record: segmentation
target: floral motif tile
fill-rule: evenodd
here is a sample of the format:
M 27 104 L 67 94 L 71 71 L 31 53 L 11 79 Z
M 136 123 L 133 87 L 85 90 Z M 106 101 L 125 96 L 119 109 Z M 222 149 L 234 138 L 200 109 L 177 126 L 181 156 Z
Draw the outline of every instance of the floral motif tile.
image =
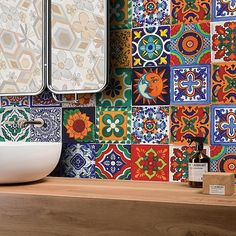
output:
M 45 89 L 41 94 L 34 96 L 32 96 L 30 97 L 31 107 L 60 107 L 61 105 L 61 104 L 57 102 L 53 99 L 52 94 L 49 90 Z M 61 96 L 59 96 L 59 101 L 61 98 Z
M 136 28 L 132 30 L 132 52 L 133 58 L 132 62 L 134 67 L 150 67 L 160 65 L 165 65 L 169 64 L 170 44 L 170 26 L 160 26 L 158 27 L 140 28 Z
M 188 178 L 188 164 L 189 158 L 193 155 L 196 150 L 195 146 L 170 146 L 170 167 L 169 165 L 170 171 L 170 181 L 173 182 L 187 182 Z M 209 154 L 209 147 L 205 147 L 204 150 L 204 151 L 208 156 Z
M 188 138 L 191 137 L 206 137 L 205 144 L 209 144 L 209 140 L 210 136 L 209 134 L 210 130 L 210 115 L 209 106 L 173 106 L 171 107 L 170 128 L 170 143 L 172 144 L 183 145 L 188 145 Z
M 133 27 L 152 26 L 162 25 L 166 25 L 170 24 L 170 2 L 165 0 L 132 0 L 133 6 L 133 15 L 132 19 L 133 23 Z
M 131 177 L 131 160 L 130 145 L 123 145 L 107 144 L 103 144 L 101 145 L 97 145 L 96 148 L 96 178 L 103 179 L 116 179 L 129 180 Z
M 95 106 L 96 102 L 96 99 L 95 94 L 78 94 L 78 101 L 74 102 L 68 102 L 71 101 L 76 101 L 75 94 L 65 94 L 67 95 L 62 95 L 62 99 L 63 101 L 67 101 L 66 103 L 62 103 L 62 107 L 91 107 Z
M 30 127 L 31 135 L 31 141 L 38 142 L 59 142 L 62 140 L 61 133 L 61 109 L 59 108 L 32 108 L 31 111 L 31 120 L 34 120 L 41 119 L 44 121 L 44 125 L 41 127 L 32 126 Z
M 135 143 L 142 143 L 146 144 L 151 143 L 165 144 L 169 143 L 169 136 L 168 138 L 169 130 L 169 108 L 167 107 L 149 106 L 151 107 L 133 107 L 132 118 L 132 141 Z
M 236 142 L 236 105 L 213 105 L 211 108 L 211 144 L 216 145 L 228 145 L 235 144 Z
M 98 142 L 105 143 L 123 143 L 128 144 L 130 143 L 131 135 L 131 110 L 129 107 L 121 108 L 110 108 L 112 107 L 106 108 L 98 107 L 97 110 L 96 124 L 97 128 L 96 130 L 97 134 L 97 138 Z
M 12 109 L 0 108 L 0 140 L 1 142 L 12 141 L 30 141 L 30 131 L 29 127 L 24 128 L 20 128 L 18 125 L 18 121 L 21 120 L 30 120 L 30 110 L 29 108 L 25 108 L 17 109 L 16 108 Z
M 29 107 L 29 97 L 27 96 L 6 96 L 8 97 L 3 96 L 1 98 L 0 96 L 1 102 L 1 107 Z
M 213 21 L 223 21 L 236 20 L 236 1 L 234 0 L 214 0 L 212 1 L 213 5 Z
M 211 20 L 211 8 L 212 8 L 211 4 L 211 0 L 197 0 L 199 1 L 191 0 L 171 0 L 171 23 L 174 24 L 183 24 L 199 23 L 209 21 Z
M 84 143 L 93 142 L 95 139 L 95 108 L 93 107 L 82 107 L 80 108 L 63 108 L 63 128 L 62 130 L 63 142 L 67 143 L 80 142 L 86 142 Z
M 211 85 L 212 92 L 211 90 L 212 99 L 212 103 L 219 104 L 234 104 L 236 101 L 236 62 L 228 62 L 226 63 L 216 63 L 212 64 L 212 75 Z
M 236 61 L 236 57 L 235 42 L 236 34 L 235 30 L 236 26 L 236 22 L 219 22 L 217 23 L 212 23 L 212 28 L 211 26 L 212 32 L 212 61 L 215 62 L 223 62 Z
M 170 85 L 170 70 L 169 66 L 162 66 L 164 67 L 142 68 L 138 68 L 134 69 L 134 75 L 132 83 L 133 95 L 133 105 L 168 105 L 170 102 L 169 83 Z
M 116 107 L 121 107 L 130 106 L 131 104 L 131 85 L 132 69 L 127 69 L 123 68 L 125 69 L 113 69 L 110 76 L 109 83 L 105 90 L 102 92 L 97 94 L 97 106 L 101 106 L 106 107 L 110 106 L 111 107 L 115 106 Z
M 95 178 L 95 161 L 96 157 L 95 144 L 88 144 L 82 143 L 80 144 L 64 144 L 61 158 L 60 163 L 60 169 L 61 175 L 65 177 L 84 178 Z
M 210 23 L 204 23 L 200 24 L 181 24 L 175 25 L 171 27 L 171 65 L 200 64 L 210 64 L 211 60 L 210 43 Z
M 171 68 L 171 91 L 170 89 L 171 103 L 174 104 L 208 104 L 210 101 L 210 65 L 196 65 L 192 66 L 176 66 Z
M 225 146 L 219 145 L 221 146 L 211 146 L 211 172 L 226 172 L 235 174 L 235 178 L 236 176 L 236 146 Z
M 131 28 L 132 24 L 132 0 L 111 0 L 110 3 L 110 24 L 112 29 L 117 29 L 121 28 L 122 29 Z
M 112 32 L 111 30 L 110 42 L 111 40 L 112 44 L 110 44 L 110 62 L 112 67 L 115 68 L 131 68 L 132 62 L 132 43 L 131 30 L 113 30 Z
M 131 166 L 131 179 L 133 180 L 164 181 L 168 181 L 169 179 L 169 149 L 168 145 L 132 145 L 131 150 L 132 159 Z

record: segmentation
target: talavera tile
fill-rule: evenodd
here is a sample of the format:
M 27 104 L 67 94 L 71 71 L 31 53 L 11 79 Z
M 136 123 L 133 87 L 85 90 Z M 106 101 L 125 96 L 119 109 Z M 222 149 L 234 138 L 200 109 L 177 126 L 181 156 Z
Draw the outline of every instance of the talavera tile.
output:
M 170 181 L 173 182 L 187 182 L 188 178 L 188 162 L 190 157 L 195 153 L 196 149 L 196 147 L 194 146 L 170 146 L 170 166 L 169 164 L 170 172 Z M 205 155 L 206 153 L 209 157 L 210 151 L 210 150 L 209 146 L 205 146 L 204 149 Z
M 132 62 L 132 43 L 131 30 L 127 29 L 128 30 L 115 30 L 111 31 L 110 41 L 112 42 L 110 46 L 110 48 L 111 66 L 114 68 L 131 68 Z
M 60 142 L 61 140 L 61 121 L 62 117 L 60 108 L 32 108 L 31 111 L 31 120 L 36 120 L 40 118 L 44 121 L 44 125 L 41 127 L 37 127 L 32 125 L 30 128 L 31 130 L 31 141 L 38 142 Z
M 111 0 L 110 3 L 110 24 L 112 29 L 124 29 L 131 28 L 132 24 L 132 0 Z
M 114 107 L 116 108 L 108 107 L 106 108 L 98 107 L 97 110 L 96 125 L 97 141 L 103 143 L 123 143 L 128 144 L 130 143 L 131 135 L 131 109 L 128 107 L 120 108 Z
M 132 20 L 133 22 L 133 27 L 151 26 L 166 25 L 170 24 L 170 1 L 162 0 L 150 0 L 152 1 L 146 0 L 132 0 L 133 14 Z
M 116 179 L 129 180 L 131 177 L 131 162 L 130 145 L 110 144 L 101 144 L 96 146 L 96 178 L 103 179 Z
M 236 62 L 228 62 L 224 63 L 213 63 L 212 66 L 211 87 L 211 89 L 212 103 L 217 104 L 235 104 L 236 100 Z
M 0 107 L 29 107 L 29 96 L 10 96 L 4 97 L 6 96 L 1 96 L 0 98 L 1 102 Z
M 170 92 L 171 96 L 171 104 L 210 104 L 210 65 L 196 65 L 190 66 L 176 66 L 171 68 L 171 90 Z
M 171 0 L 171 23 L 174 24 L 178 24 L 182 23 L 186 24 L 195 23 L 209 22 L 211 19 L 211 8 L 212 10 L 211 2 L 213 1 L 214 2 L 216 0 L 200 0 L 196 1 L 194 0 Z
M 110 76 L 109 83 L 105 90 L 100 93 L 97 94 L 97 106 L 108 107 L 108 106 L 113 107 L 113 106 L 118 107 L 123 107 L 130 106 L 131 104 L 131 85 L 132 69 L 127 69 L 123 68 L 125 69 L 113 69 Z
M 188 145 L 188 138 L 191 137 L 205 137 L 205 144 L 209 144 L 210 134 L 210 111 L 209 106 L 173 106 L 171 107 L 170 126 L 170 143 L 172 144 L 183 145 Z
M 169 146 L 167 145 L 132 145 L 131 150 L 132 159 L 131 168 L 131 179 L 134 180 L 158 181 L 168 181 L 169 179 Z
M 151 67 L 159 65 L 165 65 L 169 64 L 170 50 L 170 26 L 158 26 L 160 27 L 137 28 L 132 30 L 132 51 L 133 59 L 132 63 L 133 67 Z
M 211 146 L 211 172 L 226 172 L 235 174 L 235 178 L 236 176 L 236 147 L 234 146 L 224 146 L 221 145 L 217 146 Z
M 200 24 L 180 24 L 171 26 L 171 65 L 202 64 L 210 64 L 211 60 L 210 43 L 211 42 L 210 37 L 210 23 L 202 23 Z
M 235 30 L 236 26 L 236 22 L 217 22 L 213 23 L 211 28 L 212 32 L 212 51 L 211 49 L 212 55 L 212 61 L 215 62 L 223 62 L 236 61 L 236 57 L 235 42 L 236 34 Z
M 135 68 L 134 71 L 132 83 L 133 95 L 133 105 L 168 105 L 170 102 L 170 91 L 169 93 L 170 87 L 170 70 L 169 66 L 161 66 L 163 67 L 139 68 Z
M 81 142 L 86 143 L 95 141 L 95 108 L 93 107 L 83 107 L 79 108 L 63 108 L 63 142 L 68 143 L 77 142 Z
M 212 16 L 213 14 L 213 21 L 223 21 L 236 20 L 236 1 L 234 0 L 213 0 L 212 2 L 213 6 L 212 7 L 213 11 Z
M 132 141 L 135 143 L 146 143 L 144 144 L 152 143 L 165 144 L 169 143 L 169 139 L 168 135 L 169 131 L 169 107 L 159 107 L 157 106 L 153 107 L 149 106 L 151 107 L 133 107 L 132 120 Z
M 91 107 L 95 106 L 96 102 L 96 99 L 95 94 L 77 94 L 78 98 L 79 99 L 75 102 L 72 101 L 76 101 L 75 94 L 64 94 L 66 95 L 62 95 L 62 100 L 65 101 L 66 101 L 66 103 L 62 103 L 62 107 Z M 72 102 L 70 102 L 71 100 Z
M 236 105 L 215 105 L 211 107 L 211 144 L 216 145 L 231 145 L 236 143 Z
M 13 108 L 15 109 L 8 109 L 0 108 L 0 141 L 4 142 L 5 141 L 22 141 L 27 142 L 25 141 L 30 141 L 30 131 L 29 127 L 21 128 L 18 125 L 18 121 L 21 120 L 29 120 L 30 118 L 30 109 L 28 108 L 23 108 L 19 109 Z
M 61 176 L 67 177 L 84 178 L 95 178 L 95 160 L 96 156 L 95 149 L 95 144 L 90 144 L 81 143 L 77 144 L 64 144 L 61 158 L 60 163 L 60 168 Z

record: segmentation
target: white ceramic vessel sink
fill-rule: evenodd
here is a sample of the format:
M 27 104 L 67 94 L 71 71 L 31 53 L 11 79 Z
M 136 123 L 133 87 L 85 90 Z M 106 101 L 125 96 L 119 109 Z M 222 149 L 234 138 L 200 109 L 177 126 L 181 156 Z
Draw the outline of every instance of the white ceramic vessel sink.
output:
M 0 144 L 0 184 L 21 183 L 34 181 L 39 180 L 45 177 L 53 171 L 57 164 L 60 158 L 62 143 L 52 143 L 20 142 L 5 142 Z

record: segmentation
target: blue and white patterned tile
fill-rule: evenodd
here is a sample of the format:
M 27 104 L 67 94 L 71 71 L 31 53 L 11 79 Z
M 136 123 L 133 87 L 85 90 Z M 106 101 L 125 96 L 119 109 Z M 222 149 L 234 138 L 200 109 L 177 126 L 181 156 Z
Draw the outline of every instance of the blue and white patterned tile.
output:
M 29 127 L 21 128 L 18 125 L 18 121 L 21 120 L 29 120 L 30 118 L 30 110 L 29 108 L 15 109 L 17 108 L 13 109 L 0 108 L 0 141 L 3 142 L 14 141 L 12 142 L 21 141 L 27 142 L 25 141 L 30 141 L 30 131 Z
M 29 104 L 29 96 L 3 96 L 1 97 L 0 98 L 1 102 L 1 106 L 0 107 L 27 107 L 31 106 Z
M 31 120 L 34 120 L 39 118 L 43 120 L 45 124 L 41 127 L 39 127 L 31 126 L 31 141 L 36 142 L 59 142 L 62 140 L 61 127 L 62 115 L 61 108 L 32 108 L 31 111 Z
M 213 105 L 211 108 L 211 144 L 216 145 L 231 145 L 236 144 L 236 105 Z
M 62 176 L 66 177 L 85 178 L 95 178 L 95 158 L 96 160 L 95 144 L 88 144 L 83 143 L 79 144 L 64 144 L 63 146 L 63 150 L 60 164 L 61 172 Z
M 195 65 L 191 66 L 176 66 L 171 68 L 171 89 L 170 93 L 171 99 L 171 104 L 181 105 L 184 104 L 206 104 L 210 103 L 210 65 Z
M 236 1 L 234 0 L 212 0 L 213 8 L 213 21 L 221 21 L 236 20 Z

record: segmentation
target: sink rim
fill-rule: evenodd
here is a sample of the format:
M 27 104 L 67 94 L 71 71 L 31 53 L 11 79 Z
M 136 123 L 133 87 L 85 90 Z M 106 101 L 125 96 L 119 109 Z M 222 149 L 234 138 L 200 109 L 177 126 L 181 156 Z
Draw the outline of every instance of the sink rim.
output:
M 21 146 L 19 147 L 28 146 L 33 146 L 31 145 L 36 146 L 34 145 L 41 146 L 47 146 L 51 145 L 55 146 L 62 145 L 62 142 L 13 142 L 9 141 L 11 142 L 0 142 L 0 146 L 6 146 L 4 147 L 9 146 Z

